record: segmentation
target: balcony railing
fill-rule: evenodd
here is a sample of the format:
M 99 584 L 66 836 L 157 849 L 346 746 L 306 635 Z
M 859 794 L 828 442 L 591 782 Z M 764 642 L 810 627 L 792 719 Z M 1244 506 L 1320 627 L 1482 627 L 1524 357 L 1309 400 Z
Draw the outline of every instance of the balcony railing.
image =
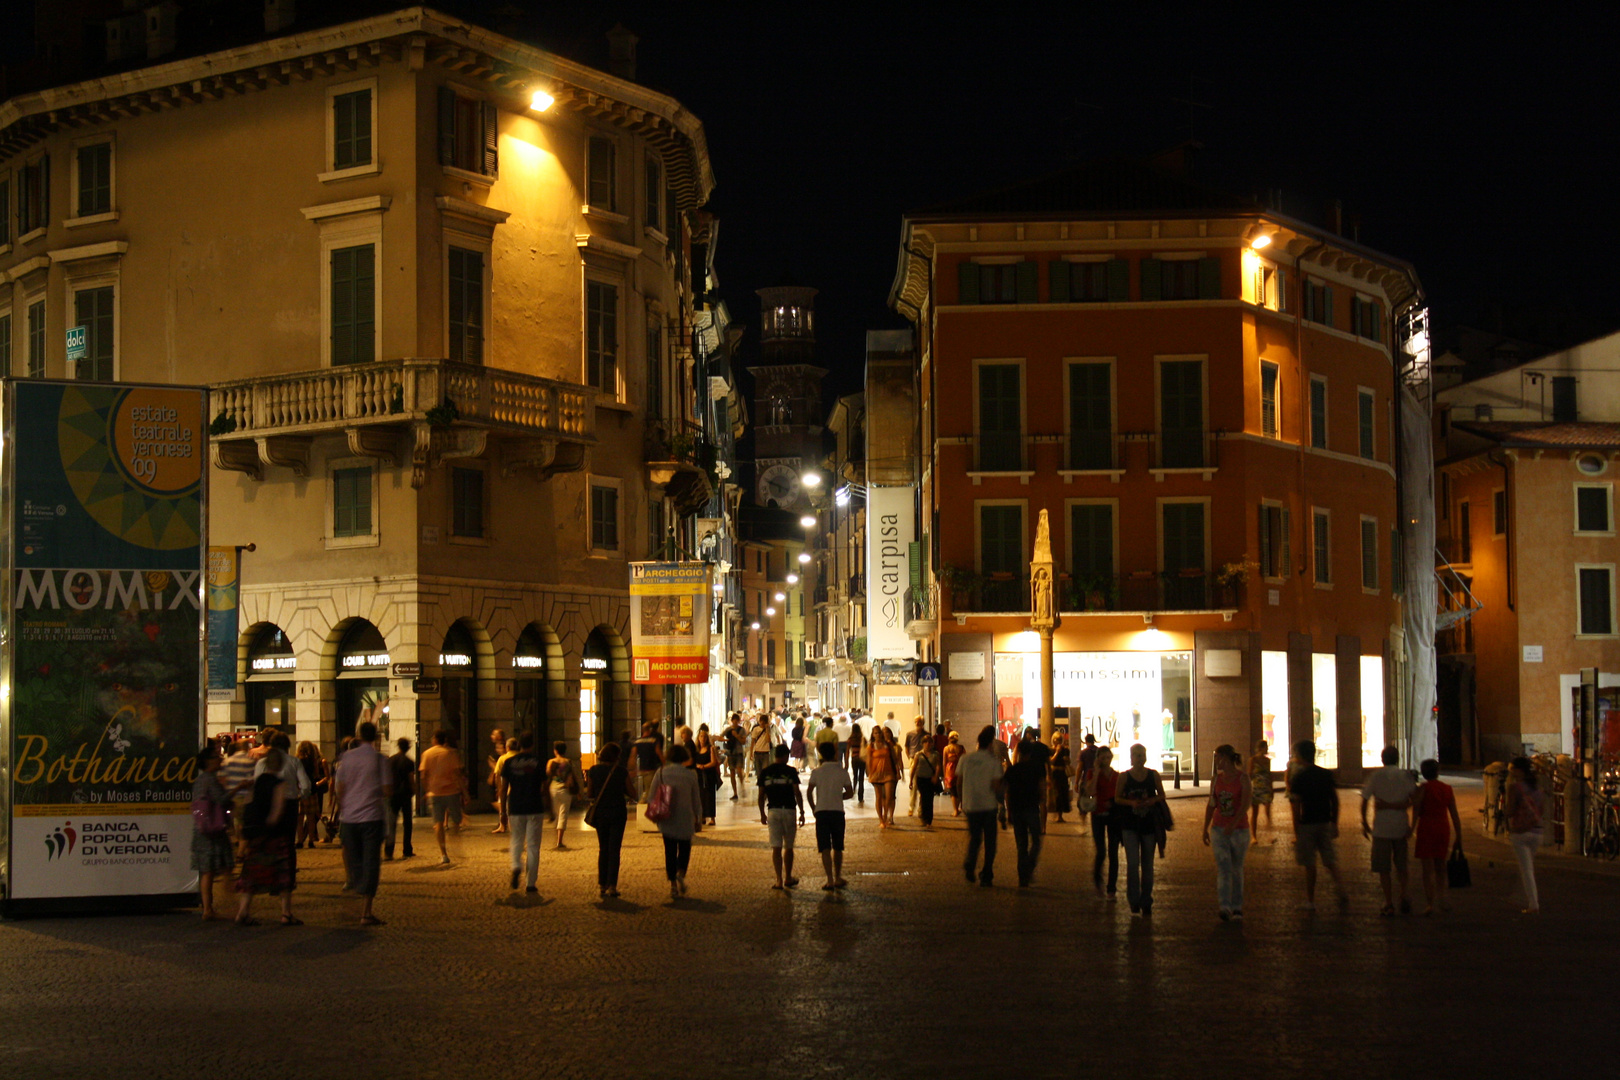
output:
M 851 575 L 848 580 L 848 595 L 853 598 L 860 597 L 864 597 L 864 575 L 859 573 Z
M 594 392 L 585 386 L 479 366 L 439 360 L 404 359 L 337 367 L 213 384 L 210 391 L 210 413 L 222 438 L 307 434 L 346 427 L 414 421 L 461 421 L 517 433 L 594 442 Z
M 1058 599 L 1062 610 L 1071 612 L 1098 611 L 1143 612 L 1227 610 L 1240 606 L 1242 584 L 1219 584 L 1203 570 L 1166 572 L 1144 571 L 1115 575 L 1096 575 L 1061 582 Z M 982 577 L 963 586 L 948 589 L 953 611 L 1001 614 L 1029 614 L 1031 604 L 1028 576 L 1008 574 Z

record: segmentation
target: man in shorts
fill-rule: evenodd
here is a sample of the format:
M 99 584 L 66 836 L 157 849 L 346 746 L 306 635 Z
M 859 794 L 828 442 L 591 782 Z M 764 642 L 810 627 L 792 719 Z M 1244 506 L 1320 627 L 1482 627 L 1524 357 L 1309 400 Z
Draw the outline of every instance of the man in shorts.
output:
M 664 739 L 655 721 L 648 721 L 643 724 L 641 737 L 631 745 L 636 757 L 636 778 L 638 789 L 638 802 L 645 804 L 649 798 L 651 778 L 664 763 Z
M 842 876 L 842 863 L 846 820 L 843 803 L 855 793 L 848 773 L 839 762 L 839 751 L 836 741 L 817 744 L 820 764 L 812 770 L 808 779 L 809 803 L 815 818 L 816 840 L 826 877 L 823 889 L 829 891 L 845 887 L 846 883 Z
M 450 733 L 443 728 L 433 734 L 434 745 L 421 754 L 418 766 L 419 786 L 427 797 L 434 824 L 435 834 L 441 854 L 441 865 L 448 865 L 451 861 L 447 853 L 446 840 L 446 827 L 453 824 L 458 832 L 463 819 L 463 806 L 467 797 L 467 776 L 465 766 L 458 751 L 448 745 Z
M 754 764 L 755 783 L 759 784 L 759 779 L 764 770 L 769 767 L 773 742 L 773 734 L 771 725 L 766 716 L 762 714 L 757 717 L 749 738 L 749 748 Z
M 1335 842 L 1338 835 L 1339 802 L 1332 774 L 1327 770 L 1315 764 L 1316 748 L 1312 741 L 1306 740 L 1295 744 L 1294 753 L 1297 769 L 1293 777 L 1289 796 L 1294 825 L 1297 861 L 1306 871 L 1306 900 L 1304 910 L 1315 911 L 1316 862 L 1319 858 L 1333 880 L 1341 908 L 1348 906 L 1348 896 L 1341 881 L 1337 866 Z
M 1380 916 L 1388 917 L 1396 914 L 1391 871 L 1400 884 L 1399 910 L 1403 915 L 1412 912 L 1408 889 L 1408 836 L 1410 832 L 1409 810 L 1416 790 L 1416 783 L 1409 771 L 1399 768 L 1399 750 L 1390 745 L 1381 752 L 1383 767 L 1370 773 L 1361 794 L 1361 819 L 1363 836 L 1372 839 L 1372 870 L 1379 875 L 1385 901 Z M 1369 826 L 1367 812 L 1370 801 L 1375 805 L 1374 819 Z
M 776 880 L 772 888 L 776 890 L 795 887 L 800 879 L 793 876 L 794 842 L 796 831 L 794 816 L 797 807 L 797 824 L 804 824 L 804 804 L 797 771 L 787 764 L 790 749 L 784 745 L 777 745 L 774 751 L 775 763 L 762 770 L 759 776 L 759 805 L 762 823 L 768 826 Z
M 730 780 L 733 793 L 729 800 L 737 802 L 740 794 L 739 785 L 746 779 L 746 772 L 744 748 L 747 741 L 747 733 L 742 724 L 740 713 L 733 711 L 729 717 L 729 722 L 722 734 L 722 741 L 725 753 L 726 773 Z

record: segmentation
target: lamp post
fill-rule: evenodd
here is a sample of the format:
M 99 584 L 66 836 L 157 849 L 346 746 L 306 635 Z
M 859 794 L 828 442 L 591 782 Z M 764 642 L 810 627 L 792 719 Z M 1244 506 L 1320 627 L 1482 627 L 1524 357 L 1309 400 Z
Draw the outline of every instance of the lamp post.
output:
M 1040 512 L 1031 569 L 1031 596 L 1032 606 L 1031 627 L 1039 634 L 1041 643 L 1041 686 L 1042 698 L 1040 718 L 1041 738 L 1049 744 L 1055 728 L 1053 633 L 1060 623 L 1054 600 L 1054 566 L 1050 542 L 1048 512 L 1044 507 Z

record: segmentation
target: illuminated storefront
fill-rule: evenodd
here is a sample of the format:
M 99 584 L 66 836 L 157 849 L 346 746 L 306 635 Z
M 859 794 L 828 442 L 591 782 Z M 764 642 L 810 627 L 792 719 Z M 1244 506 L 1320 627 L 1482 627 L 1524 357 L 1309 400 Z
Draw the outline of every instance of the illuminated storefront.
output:
M 487 770 L 479 765 L 487 754 L 488 735 L 480 732 L 478 725 L 478 695 L 474 659 L 476 650 L 473 637 L 465 625 L 459 621 L 452 625 L 444 637 L 438 658 L 440 667 L 441 724 L 457 737 L 463 757 L 468 763 L 469 798 L 488 800 L 491 793 L 486 789 Z
M 548 723 L 548 708 L 546 646 L 540 631 L 531 624 L 519 636 L 512 660 L 514 711 L 513 734 L 533 733 L 541 746 L 547 746 L 563 736 Z
M 580 710 L 580 752 L 582 759 L 594 760 L 600 740 L 605 735 L 605 726 L 611 699 L 611 646 L 601 630 L 597 629 L 588 637 L 583 650 L 579 696 Z
M 339 646 L 336 697 L 340 737 L 352 734 L 359 722 L 369 720 L 377 724 L 381 743 L 389 739 L 389 689 L 388 670 L 391 659 L 384 639 L 370 622 L 356 619 L 344 633 Z
M 256 632 L 248 652 L 248 670 L 246 690 L 247 726 L 259 728 L 273 726 L 291 732 L 294 719 L 295 677 L 297 661 L 290 644 L 280 627 L 266 623 Z

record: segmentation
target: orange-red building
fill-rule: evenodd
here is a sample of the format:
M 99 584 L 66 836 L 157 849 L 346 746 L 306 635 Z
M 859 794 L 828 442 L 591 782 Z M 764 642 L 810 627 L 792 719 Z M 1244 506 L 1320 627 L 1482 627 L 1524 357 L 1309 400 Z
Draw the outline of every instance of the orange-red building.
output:
M 944 663 L 935 714 L 964 730 L 993 717 L 1008 727 L 1039 717 L 1038 637 L 1028 630 L 1028 566 L 1040 511 L 1048 512 L 1063 623 L 1056 636 L 1056 705 L 1075 736 L 1087 731 L 1123 747 L 1137 741 L 1186 771 L 1224 741 L 1247 753 L 1259 738 L 1270 740 L 1280 768 L 1289 741 L 1315 736 L 1323 763 L 1351 778 L 1383 748 L 1403 653 L 1396 548 L 1395 356 L 1390 328 L 1422 292 L 1411 266 L 1340 236 L 1200 185 L 1166 165 L 1115 159 L 906 217 L 892 304 L 917 326 L 922 463 L 918 521 L 940 605 L 936 631 L 924 649 Z

